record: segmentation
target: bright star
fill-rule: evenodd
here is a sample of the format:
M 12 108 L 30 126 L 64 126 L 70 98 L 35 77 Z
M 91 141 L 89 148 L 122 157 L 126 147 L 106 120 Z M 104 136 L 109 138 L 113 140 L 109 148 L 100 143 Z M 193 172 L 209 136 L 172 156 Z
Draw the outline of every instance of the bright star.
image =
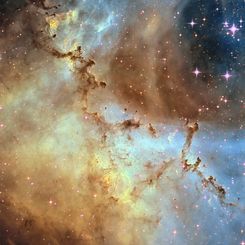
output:
M 239 30 L 235 25 L 234 23 L 229 29 L 231 32 L 233 36 L 234 36 L 237 31 Z
M 201 73 L 198 69 L 197 67 L 194 72 L 193 70 L 193 72 L 196 76 L 196 77 Z
M 222 75 L 228 82 L 229 78 L 231 78 L 233 76 L 227 71 L 226 70 L 226 74 Z
M 196 24 L 193 20 L 189 23 L 188 24 L 192 26 L 192 29 L 195 24 L 196 26 Z

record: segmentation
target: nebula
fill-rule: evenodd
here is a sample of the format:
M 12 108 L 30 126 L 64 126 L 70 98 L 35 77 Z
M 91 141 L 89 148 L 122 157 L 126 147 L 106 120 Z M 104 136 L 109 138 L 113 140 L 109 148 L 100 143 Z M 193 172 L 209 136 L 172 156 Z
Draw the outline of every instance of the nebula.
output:
M 178 244 L 245 244 L 244 181 L 245 156 L 244 105 L 244 34 L 243 21 L 245 4 L 241 1 L 193 1 L 142 0 L 128 1 L 92 0 L 88 1 L 22 0 L 14 1 L 1 1 L 0 57 L 0 245 L 31 244 L 84 244 L 88 245 Z M 239 26 L 234 33 L 223 25 L 226 20 Z

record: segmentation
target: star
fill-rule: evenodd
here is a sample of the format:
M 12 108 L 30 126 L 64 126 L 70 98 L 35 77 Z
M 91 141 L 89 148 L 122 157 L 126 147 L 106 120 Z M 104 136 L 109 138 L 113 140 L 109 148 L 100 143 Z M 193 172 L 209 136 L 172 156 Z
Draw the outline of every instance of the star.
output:
M 193 29 L 194 25 L 196 25 L 196 24 L 193 20 L 192 18 L 192 21 L 189 23 L 188 24 L 192 26 Z
M 229 78 L 231 78 L 233 76 L 227 71 L 226 70 L 226 74 L 222 75 L 228 82 Z
M 240 29 L 241 28 L 244 26 L 242 25 L 244 21 L 242 20 L 244 19 L 240 19 L 239 21 L 240 25 Z
M 234 37 L 235 33 L 240 29 L 236 27 L 234 23 L 229 29 Z
M 230 24 L 226 21 L 223 23 L 224 27 L 228 27 L 228 24 Z
M 198 69 L 197 67 L 194 72 L 193 70 L 193 75 L 194 73 L 197 78 L 200 73 L 201 73 Z

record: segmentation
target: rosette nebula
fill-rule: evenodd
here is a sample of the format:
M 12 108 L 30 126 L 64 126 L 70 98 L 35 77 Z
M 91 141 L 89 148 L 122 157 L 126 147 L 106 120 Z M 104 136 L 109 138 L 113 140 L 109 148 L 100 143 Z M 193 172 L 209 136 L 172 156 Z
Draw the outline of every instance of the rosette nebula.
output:
M 0 0 L 0 245 L 170 245 L 245 245 L 245 89 L 245 2 L 241 0 L 93 0 Z

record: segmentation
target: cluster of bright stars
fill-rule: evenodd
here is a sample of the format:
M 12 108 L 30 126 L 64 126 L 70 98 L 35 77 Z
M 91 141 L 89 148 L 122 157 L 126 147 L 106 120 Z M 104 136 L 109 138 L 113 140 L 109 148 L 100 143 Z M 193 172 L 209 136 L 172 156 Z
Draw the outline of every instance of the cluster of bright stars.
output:
M 229 72 L 230 71 L 226 71 L 226 73 L 221 76 L 226 79 L 227 82 L 232 76 Z M 191 73 L 195 74 L 196 77 L 198 77 L 202 72 L 197 68 Z
M 225 28 L 228 28 L 228 32 L 229 30 L 233 37 L 234 35 L 235 37 L 236 32 L 240 30 L 234 23 L 231 25 L 230 25 L 226 20 L 223 24 Z M 197 23 L 192 19 L 193 20 L 189 23 L 188 24 L 193 28 Z M 240 27 L 242 27 L 243 20 L 242 19 L 238 22 L 240 22 Z M 203 19 L 206 20 L 206 18 Z
M 225 28 L 229 28 L 228 29 L 232 35 L 233 36 L 235 36 L 236 32 L 240 30 L 239 29 L 234 23 L 230 26 L 229 27 L 229 23 L 226 21 L 223 23 Z M 230 71 L 226 71 L 226 73 L 220 76 L 222 76 L 227 81 L 232 77 L 231 73 L 228 72 Z M 197 67 L 192 73 L 197 77 L 202 73 Z M 193 28 L 197 23 L 192 19 L 193 20 L 189 23 L 188 24 Z M 240 20 L 240 24 L 242 24 L 242 22 L 244 21 Z

